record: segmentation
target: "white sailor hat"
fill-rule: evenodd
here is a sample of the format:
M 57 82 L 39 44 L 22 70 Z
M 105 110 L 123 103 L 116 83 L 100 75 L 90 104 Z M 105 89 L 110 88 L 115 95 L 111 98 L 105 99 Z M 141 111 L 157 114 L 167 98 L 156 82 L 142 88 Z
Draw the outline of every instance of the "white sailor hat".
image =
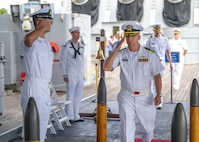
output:
M 182 31 L 178 28 L 174 28 L 173 31 L 175 33 L 180 33 Z
M 52 16 L 52 11 L 50 7 L 46 7 L 37 11 L 31 15 L 33 18 L 43 18 L 50 19 L 54 19 Z
M 133 36 L 138 34 L 139 33 L 141 32 L 139 31 L 143 31 L 143 27 L 137 22 L 131 22 L 133 23 L 129 23 L 123 24 L 121 28 L 122 28 L 123 31 L 124 29 L 124 36 Z
M 70 34 L 71 33 L 77 30 L 80 30 L 80 27 L 78 26 L 73 26 L 73 27 L 69 29 Z
M 155 30 L 156 31 L 161 29 L 161 24 L 154 24 L 153 26 L 153 30 Z

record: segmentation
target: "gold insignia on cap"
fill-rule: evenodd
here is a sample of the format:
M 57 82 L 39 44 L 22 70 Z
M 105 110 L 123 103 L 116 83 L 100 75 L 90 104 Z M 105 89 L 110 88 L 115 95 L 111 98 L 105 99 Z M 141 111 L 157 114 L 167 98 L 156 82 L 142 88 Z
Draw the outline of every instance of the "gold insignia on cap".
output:
M 138 31 L 133 31 L 133 26 L 132 25 L 128 25 L 126 28 L 125 33 L 124 31 L 124 36 L 134 36 L 138 34 L 140 32 Z
M 159 27 L 161 26 L 158 25 L 154 26 L 154 28 L 161 28 Z
M 176 28 L 173 32 L 175 33 L 173 34 L 177 34 L 181 32 L 177 29 Z
M 176 34 L 180 33 L 180 32 L 176 30 L 176 31 L 173 32 Z
M 133 30 L 133 26 L 132 25 L 128 25 L 126 28 L 127 33 L 128 32 L 132 32 Z
M 128 37 L 129 36 L 134 36 L 140 33 L 140 30 L 135 28 L 134 30 L 133 25 L 129 24 L 131 25 L 127 25 L 125 28 L 124 32 L 124 36 Z
M 155 30 L 156 31 L 161 29 L 161 26 L 159 25 L 155 25 L 154 27 L 153 25 L 153 30 Z

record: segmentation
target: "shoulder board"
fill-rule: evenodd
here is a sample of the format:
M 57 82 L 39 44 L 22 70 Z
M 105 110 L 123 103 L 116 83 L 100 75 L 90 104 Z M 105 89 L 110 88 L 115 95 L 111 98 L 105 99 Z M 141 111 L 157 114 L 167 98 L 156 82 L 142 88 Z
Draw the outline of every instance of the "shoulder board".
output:
M 153 53 L 155 53 L 155 51 L 149 48 L 145 47 L 145 49 Z
M 162 34 L 160 34 L 164 37 L 168 37 L 166 35 Z

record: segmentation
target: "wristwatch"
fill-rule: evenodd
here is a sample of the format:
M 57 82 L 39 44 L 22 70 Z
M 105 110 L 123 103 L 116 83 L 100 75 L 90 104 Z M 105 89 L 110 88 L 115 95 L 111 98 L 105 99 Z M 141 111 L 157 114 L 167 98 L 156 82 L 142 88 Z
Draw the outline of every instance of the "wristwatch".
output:
M 160 94 L 156 94 L 159 95 L 161 98 L 162 96 L 161 92 Z

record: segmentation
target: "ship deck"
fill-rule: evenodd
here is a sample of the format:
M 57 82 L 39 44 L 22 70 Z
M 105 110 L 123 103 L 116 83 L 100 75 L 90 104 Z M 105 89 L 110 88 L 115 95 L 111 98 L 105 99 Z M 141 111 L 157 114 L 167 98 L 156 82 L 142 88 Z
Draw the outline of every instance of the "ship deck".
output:
M 185 104 L 187 110 L 185 111 L 188 111 L 189 107 L 190 93 L 190 89 L 192 84 L 193 79 L 199 79 L 199 64 L 185 64 L 182 76 L 181 85 L 180 90 L 176 91 L 172 90 L 172 94 L 171 91 L 171 74 L 167 66 L 166 65 L 165 74 L 163 80 L 163 86 L 162 91 L 164 102 L 162 111 L 161 109 L 156 112 L 161 113 L 168 108 L 173 108 L 169 110 L 170 116 L 169 120 L 167 120 L 167 122 L 171 120 L 171 118 L 172 112 L 174 108 L 173 104 L 175 104 L 178 102 Z M 16 135 L 12 135 L 11 133 L 15 131 L 15 134 L 18 133 L 20 137 L 21 132 L 22 120 L 22 115 L 20 103 L 20 92 L 12 92 L 12 90 L 6 90 L 6 94 L 4 98 L 5 108 L 4 107 L 5 112 L 3 116 L 4 117 L 0 117 L 0 124 L 1 122 L 0 131 L 0 142 L 8 136 L 10 140 L 16 138 Z M 110 109 L 110 110 L 114 110 L 113 113 L 118 113 L 117 104 L 117 93 L 118 93 L 120 89 L 119 68 L 111 72 L 106 72 L 105 75 L 105 80 L 107 95 L 107 104 Z M 87 86 L 85 86 L 83 99 L 87 98 L 91 95 L 96 94 L 96 81 L 97 80 L 93 79 L 91 84 Z M 93 113 L 93 111 L 96 108 L 97 104 L 91 102 L 90 106 L 85 109 L 86 105 L 82 105 L 81 112 L 89 113 Z M 57 92 L 61 100 L 65 100 L 65 92 Z M 87 119 L 84 123 L 88 122 L 93 124 L 93 122 Z M 50 140 L 53 136 L 49 135 L 49 142 L 50 142 Z M 155 135 L 157 135 L 158 131 L 156 131 Z M 171 125 L 167 125 L 168 127 Z M 94 128 L 95 130 L 95 126 L 93 126 Z M 78 122 L 77 124 L 74 125 L 78 125 Z M 171 98 L 172 95 L 172 100 Z M 66 128 L 69 129 L 71 128 Z M 59 135 L 55 136 L 56 137 Z

